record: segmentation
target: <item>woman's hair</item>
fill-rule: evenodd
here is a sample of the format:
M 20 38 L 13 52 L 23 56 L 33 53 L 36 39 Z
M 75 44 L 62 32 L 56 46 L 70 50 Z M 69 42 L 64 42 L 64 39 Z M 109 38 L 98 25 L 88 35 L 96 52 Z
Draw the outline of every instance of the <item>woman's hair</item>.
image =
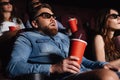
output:
M 15 6 L 12 4 L 12 2 L 9 3 L 13 6 L 13 9 L 11 13 L 10 20 L 12 21 L 14 17 L 18 18 L 16 19 L 18 24 L 22 23 L 21 22 L 21 21 L 16 14 Z M 4 22 L 4 18 L 3 11 L 4 13 L 3 6 L 4 4 L 2 3 L 4 2 L 0 2 L 0 21 L 0 25 L 3 25 L 1 23 Z
M 105 44 L 104 48 L 105 46 L 105 52 L 106 60 L 109 61 L 114 60 L 120 58 L 120 50 L 116 50 L 118 49 L 116 48 L 114 42 L 114 38 L 110 39 L 109 36 L 110 29 L 106 26 L 106 22 L 108 18 L 107 19 L 107 15 L 111 14 L 110 13 L 110 10 L 114 10 L 118 12 L 118 10 L 116 9 L 110 8 L 106 8 L 104 9 L 99 12 L 98 13 L 95 18 L 95 30 L 96 34 L 99 34 L 103 37 Z

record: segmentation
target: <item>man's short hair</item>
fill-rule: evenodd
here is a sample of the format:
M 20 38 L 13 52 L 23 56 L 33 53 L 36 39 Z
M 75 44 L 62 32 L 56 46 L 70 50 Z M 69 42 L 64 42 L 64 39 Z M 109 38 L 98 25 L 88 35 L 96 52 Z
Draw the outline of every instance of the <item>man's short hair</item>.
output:
M 45 3 L 44 3 L 40 5 L 31 9 L 31 12 L 29 14 L 30 21 L 35 20 L 36 15 L 40 9 L 45 8 L 47 8 L 51 10 L 52 12 L 52 9 L 50 5 Z

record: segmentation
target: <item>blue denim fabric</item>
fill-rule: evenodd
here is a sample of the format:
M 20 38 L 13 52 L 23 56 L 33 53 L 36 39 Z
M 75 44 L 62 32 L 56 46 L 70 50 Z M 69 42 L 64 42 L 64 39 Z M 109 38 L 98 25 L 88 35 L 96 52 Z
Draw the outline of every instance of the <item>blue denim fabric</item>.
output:
M 27 32 L 21 33 L 19 37 L 17 39 L 14 45 L 13 51 L 12 52 L 11 59 L 7 67 L 7 70 L 10 75 L 12 77 L 24 74 L 37 73 L 42 73 L 48 75 L 50 75 L 49 69 L 50 69 L 51 64 L 58 60 L 59 61 L 63 59 L 64 58 L 68 57 L 69 50 L 69 46 L 70 42 L 69 37 L 61 33 L 58 33 L 56 36 L 52 37 L 52 36 L 50 37 L 39 32 L 35 31 L 31 32 Z M 82 66 L 81 68 L 81 72 L 87 71 L 92 69 L 101 67 L 105 64 L 101 62 L 94 62 L 89 60 L 85 58 L 83 58 Z M 57 55 L 59 57 L 54 57 Z M 48 64 L 43 64 L 45 63 L 47 63 Z M 50 57 L 45 57 L 48 56 Z M 43 60 L 43 63 L 42 62 Z

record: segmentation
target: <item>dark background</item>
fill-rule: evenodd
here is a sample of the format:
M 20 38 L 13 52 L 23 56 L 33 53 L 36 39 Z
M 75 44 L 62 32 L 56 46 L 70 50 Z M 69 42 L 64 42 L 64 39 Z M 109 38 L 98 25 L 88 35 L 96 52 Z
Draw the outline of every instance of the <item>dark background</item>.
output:
M 64 5 L 65 5 L 69 6 L 67 5 L 74 6 L 87 8 L 86 7 L 96 8 L 94 7 L 120 7 L 120 1 L 118 0 L 43 0 L 43 2 L 46 2 L 50 4 Z
M 59 18 L 59 20 L 62 20 L 62 17 L 68 14 L 68 15 L 70 14 L 78 16 L 82 19 L 83 22 L 87 20 L 92 16 L 94 16 L 94 14 L 98 12 L 101 8 L 105 8 L 110 7 L 120 8 L 120 0 L 41 0 L 42 2 L 50 4 L 54 10 L 54 11 Z M 25 21 L 26 17 L 25 19 L 26 16 L 26 0 L 12 0 L 15 5 L 17 8 L 17 13 L 25 22 L 26 20 Z M 60 21 L 63 22 L 65 21 Z

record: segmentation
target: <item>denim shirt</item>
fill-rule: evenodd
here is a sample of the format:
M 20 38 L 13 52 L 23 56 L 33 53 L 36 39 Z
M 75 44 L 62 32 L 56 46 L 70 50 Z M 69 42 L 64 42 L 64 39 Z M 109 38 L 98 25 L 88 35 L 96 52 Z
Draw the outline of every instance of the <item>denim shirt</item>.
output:
M 32 32 L 27 32 L 21 33 L 19 37 L 17 39 L 14 44 L 14 47 L 12 52 L 11 59 L 7 67 L 7 70 L 10 75 L 12 77 L 24 74 L 36 73 L 40 73 L 48 75 L 50 75 L 50 67 L 52 63 L 54 63 L 58 62 L 67 57 L 68 57 L 69 50 L 69 46 L 70 42 L 69 37 L 66 35 L 61 33 L 57 33 L 57 35 L 53 36 L 48 36 L 37 31 L 30 31 Z M 83 59 L 81 67 L 81 72 L 88 71 L 92 69 L 94 69 L 102 67 L 105 63 L 103 62 L 94 62 L 87 59 L 83 57 Z

